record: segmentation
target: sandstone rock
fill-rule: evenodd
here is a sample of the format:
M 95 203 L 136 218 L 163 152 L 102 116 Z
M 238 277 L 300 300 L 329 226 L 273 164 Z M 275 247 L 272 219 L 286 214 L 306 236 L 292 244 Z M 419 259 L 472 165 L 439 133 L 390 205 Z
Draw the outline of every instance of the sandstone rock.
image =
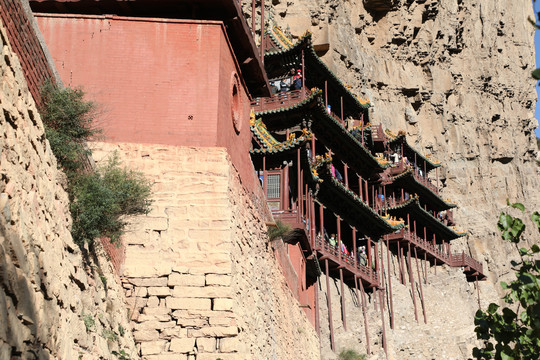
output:
M 169 351 L 177 353 L 188 353 L 193 351 L 195 344 L 195 339 L 193 338 L 185 338 L 183 339 L 172 339 L 170 343 L 170 346 Z

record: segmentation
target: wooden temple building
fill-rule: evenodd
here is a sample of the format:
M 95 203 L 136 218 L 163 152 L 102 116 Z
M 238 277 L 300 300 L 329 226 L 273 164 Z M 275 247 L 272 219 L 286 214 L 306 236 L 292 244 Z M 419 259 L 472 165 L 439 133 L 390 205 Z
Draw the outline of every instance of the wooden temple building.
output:
M 420 305 L 425 322 L 427 318 L 422 293 L 422 283 L 427 283 L 427 266 L 445 265 L 462 268 L 468 281 L 485 280 L 482 264 L 466 254 L 452 252 L 451 241 L 467 234 L 456 227 L 452 210 L 457 205 L 442 198 L 439 192 L 438 168 L 442 164 L 412 148 L 404 132 L 395 134 L 370 121 L 368 111 L 371 103 L 354 95 L 318 56 L 309 32 L 295 40 L 275 26 L 265 28 L 259 49 L 255 44 L 255 2 L 253 8 L 251 32 L 243 18 L 240 1 L 210 0 L 201 5 L 193 0 L 179 2 L 161 1 L 158 7 L 150 0 L 124 1 L 31 0 L 31 4 L 52 53 L 62 65 L 60 72 L 64 81 L 95 91 L 97 101 L 112 105 L 107 131 L 108 141 L 194 146 L 225 146 L 247 189 L 259 186 L 252 174 L 256 172 L 274 219 L 292 228 L 284 238 L 297 277 L 287 283 L 320 336 L 318 280 L 322 275 L 330 293 L 330 277 L 340 280 L 343 327 L 347 329 L 347 310 L 343 295 L 345 285 L 354 289 L 364 316 L 367 350 L 370 346 L 367 315 L 367 292 L 378 303 L 382 318 L 383 342 L 386 351 L 385 314 L 394 328 L 394 318 L 391 275 L 382 266 L 394 255 L 398 260 L 399 281 L 421 291 Z M 133 55 L 130 62 L 117 61 L 116 55 L 123 51 L 131 54 L 132 46 L 152 37 L 163 39 L 161 46 L 151 44 L 158 56 Z M 331 298 L 327 296 L 331 348 L 335 350 Z M 93 28 L 104 39 L 96 46 L 89 41 L 94 35 L 84 33 Z M 298 70 L 302 77 L 299 88 L 290 89 L 292 72 L 298 77 Z M 423 279 L 413 276 L 413 266 L 420 275 L 419 266 L 425 267 Z M 249 132 L 240 129 L 246 120 L 251 109 Z M 136 99 L 149 88 L 153 89 L 144 102 Z M 416 298 L 413 294 L 415 318 L 419 320 Z M 160 36 L 162 29 L 168 29 L 168 38 Z M 196 62 L 182 61 L 196 57 Z M 106 24 L 108 31 L 100 33 Z
M 370 122 L 368 111 L 370 103 L 355 96 L 320 59 L 315 51 L 310 32 L 295 40 L 283 33 L 279 27 L 273 25 L 264 32 L 264 65 L 273 90 L 272 96 L 253 99 L 250 129 L 253 133 L 252 159 L 274 218 L 294 229 L 285 239 L 289 244 L 291 261 L 296 264 L 302 288 L 298 289 L 299 301 L 315 311 L 308 314 L 320 335 L 317 275 L 323 272 L 330 293 L 329 277 L 339 278 L 341 289 L 341 304 L 343 327 L 347 329 L 347 312 L 343 296 L 345 284 L 355 289 L 364 314 L 368 352 L 369 348 L 368 323 L 366 319 L 366 292 L 372 292 L 384 317 L 384 298 L 388 295 L 390 326 L 394 327 L 391 273 L 382 269 L 385 256 L 390 264 L 390 253 L 397 256 L 400 282 L 411 285 L 416 321 L 418 317 L 414 283 L 419 285 L 423 318 L 427 322 L 421 282 L 427 282 L 427 266 L 445 265 L 462 268 L 469 282 L 486 279 L 481 264 L 465 253 L 452 253 L 451 241 L 467 234 L 455 227 L 452 210 L 457 206 L 439 195 L 438 167 L 442 164 L 416 150 L 410 145 L 404 132 L 396 134 Z M 331 296 L 327 296 L 331 348 L 335 349 Z M 301 86 L 293 89 L 286 88 L 284 80 L 299 72 L 302 76 Z M 423 279 L 413 277 L 413 266 L 420 277 L 419 260 L 425 266 Z M 386 350 L 385 328 L 382 320 L 383 342 Z

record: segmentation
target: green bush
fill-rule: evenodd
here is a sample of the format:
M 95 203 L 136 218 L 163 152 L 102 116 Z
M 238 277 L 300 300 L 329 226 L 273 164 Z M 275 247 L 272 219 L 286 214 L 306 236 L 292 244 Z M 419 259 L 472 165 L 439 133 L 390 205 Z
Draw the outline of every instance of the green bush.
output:
M 77 244 L 90 243 L 96 238 L 103 237 L 109 237 L 112 242 L 117 241 L 122 233 L 126 223 L 123 216 L 128 215 L 147 214 L 150 209 L 150 203 L 151 186 L 141 173 L 122 168 L 115 153 L 104 166 L 91 173 L 83 173 L 72 183 L 73 199 L 71 206 L 71 213 L 73 218 L 72 235 L 74 240 Z
M 84 168 L 85 160 L 89 153 L 85 148 L 84 143 L 92 138 L 101 134 L 101 130 L 96 127 L 93 122 L 96 114 L 96 106 L 93 102 L 84 100 L 84 92 L 80 89 L 60 88 L 48 81 L 41 89 L 41 93 L 44 105 L 40 109 L 40 113 L 45 129 L 46 136 L 57 159 L 60 165 L 69 177 L 73 176 Z
M 350 349 L 345 349 L 340 352 L 340 353 L 338 357 L 338 360 L 365 360 L 366 356 L 358 353 L 354 350 Z
M 276 240 L 278 238 L 288 233 L 292 230 L 290 226 L 283 223 L 279 220 L 278 220 L 275 227 L 273 226 L 268 228 L 267 234 L 268 236 L 270 241 Z
M 86 149 L 85 142 L 94 138 L 100 134 L 101 130 L 95 126 L 96 104 L 84 99 L 84 92 L 80 89 L 60 88 L 49 82 L 42 87 L 41 92 L 44 105 L 39 109 L 44 124 L 46 136 L 61 167 L 67 175 L 71 214 L 73 219 L 72 234 L 74 241 L 80 245 L 87 243 L 92 244 L 94 239 L 100 237 L 109 237 L 114 243 L 121 235 L 126 224 L 123 219 L 124 215 L 147 214 L 150 208 L 151 185 L 141 173 L 121 167 L 117 155 L 113 155 L 105 165 L 94 170 L 90 169 L 86 166 L 90 152 Z

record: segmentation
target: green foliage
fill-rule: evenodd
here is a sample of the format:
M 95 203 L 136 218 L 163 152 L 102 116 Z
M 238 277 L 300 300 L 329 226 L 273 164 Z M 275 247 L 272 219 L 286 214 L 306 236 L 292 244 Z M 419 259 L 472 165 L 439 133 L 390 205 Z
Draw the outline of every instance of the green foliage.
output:
M 88 155 L 88 151 L 84 148 L 84 143 L 102 132 L 94 126 L 93 122 L 96 112 L 96 107 L 94 103 L 89 101 L 84 101 L 84 92 L 80 89 L 72 89 L 68 88 L 62 89 L 48 81 L 42 88 L 41 93 L 44 105 L 40 109 L 40 113 L 45 129 L 46 136 L 59 163 L 69 177 L 75 174 L 83 168 L 84 161 L 82 160 Z
M 340 353 L 338 357 L 338 360 L 365 360 L 367 356 L 363 355 L 362 355 L 351 349 L 345 349 L 340 352 Z
M 112 354 L 116 356 L 118 359 L 119 360 L 131 360 L 131 357 L 124 351 L 126 350 L 120 350 L 120 352 L 114 351 L 112 351 Z
M 73 218 L 72 235 L 75 242 L 79 244 L 86 242 L 92 242 L 94 238 L 109 237 L 112 242 L 117 241 L 122 233 L 126 223 L 123 219 L 123 215 L 147 214 L 150 209 L 150 203 L 151 186 L 141 173 L 122 168 L 115 153 L 109 160 L 105 166 L 98 168 L 94 173 L 86 173 L 80 176 L 72 183 L 73 199 L 71 206 L 71 213 Z
M 118 341 L 118 334 L 117 334 L 113 331 L 109 329 L 103 329 L 102 332 L 102 337 L 111 342 L 115 342 Z
M 118 332 L 121 337 L 123 337 L 125 334 L 125 330 L 122 325 L 118 325 Z
M 282 222 L 278 220 L 275 227 L 269 227 L 267 233 L 270 241 L 276 240 L 278 238 L 286 234 L 292 230 L 290 226 L 282 223 Z
M 94 330 L 95 324 L 95 320 L 92 315 L 88 314 L 84 315 L 83 316 L 83 321 L 87 332 L 92 331 Z
M 540 260 L 536 260 L 540 251 L 540 247 L 534 243 L 530 249 L 524 248 L 518 249 L 521 258 L 520 262 L 511 261 L 513 268 L 516 272 L 516 279 L 509 283 L 501 282 L 501 287 L 508 292 L 502 299 L 510 306 L 501 308 L 497 304 L 491 303 L 486 311 L 478 310 L 475 316 L 477 338 L 483 341 L 483 347 L 473 349 L 473 355 L 476 359 L 517 360 L 537 360 L 540 353 Z M 497 225 L 503 239 L 516 244 L 522 240 L 521 236 L 526 226 L 521 219 L 502 212 Z M 540 216 L 539 212 L 534 212 L 530 218 L 540 232 Z M 512 207 L 524 212 L 525 208 L 521 203 L 507 204 Z
M 40 110 L 49 143 L 68 179 L 68 189 L 71 202 L 70 209 L 73 220 L 72 235 L 75 242 L 80 245 L 87 243 L 92 244 L 94 239 L 100 237 L 108 237 L 115 242 L 122 233 L 126 223 L 122 220 L 125 215 L 147 214 L 149 210 L 150 184 L 141 173 L 122 168 L 116 154 L 110 158 L 106 165 L 93 172 L 86 168 L 87 158 L 90 154 L 85 147 L 85 142 L 99 135 L 102 131 L 93 125 L 96 112 L 94 103 L 84 100 L 84 92 L 79 89 L 62 89 L 51 83 L 46 83 L 41 90 L 44 104 Z M 107 281 L 102 279 L 105 287 Z

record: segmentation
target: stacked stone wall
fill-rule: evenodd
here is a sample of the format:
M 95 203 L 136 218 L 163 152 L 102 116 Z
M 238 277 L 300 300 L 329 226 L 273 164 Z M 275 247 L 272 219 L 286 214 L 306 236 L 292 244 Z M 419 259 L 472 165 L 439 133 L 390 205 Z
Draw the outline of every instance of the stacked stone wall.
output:
M 258 210 L 261 205 L 261 193 L 255 194 L 246 191 L 224 148 L 197 148 L 153 145 L 93 143 L 94 157 L 98 162 L 104 160 L 109 153 L 116 150 L 127 166 L 139 169 L 154 182 L 154 204 L 151 214 L 135 218 L 124 238 L 126 257 L 122 275 L 132 321 L 132 326 L 139 353 L 144 359 L 153 360 L 170 359 L 262 359 L 319 358 L 319 342 L 313 328 L 287 286 L 271 247 L 267 242 L 265 219 Z
M 66 178 L 57 168 L 57 163 L 45 138 L 43 125 L 26 82 L 21 65 L 10 44 L 6 29 L 0 25 L 2 89 L 0 93 L 0 210 L 0 359 L 26 359 L 30 358 L 49 359 L 114 359 L 113 351 L 123 351 L 129 356 L 134 356 L 134 343 L 130 333 L 122 331 L 129 328 L 122 291 L 105 257 L 85 255 L 73 242 L 70 233 L 71 224 L 68 197 L 62 187 Z
M 5 37 L 1 40 L 5 43 L 8 38 L 13 50 L 19 59 L 27 85 L 38 106 L 41 102 L 40 89 L 44 82 L 53 77 L 53 72 L 49 66 L 47 58 L 45 53 L 38 38 L 39 35 L 34 28 L 34 20 L 29 7 L 25 0 L 0 0 L 0 18 L 5 28 Z

